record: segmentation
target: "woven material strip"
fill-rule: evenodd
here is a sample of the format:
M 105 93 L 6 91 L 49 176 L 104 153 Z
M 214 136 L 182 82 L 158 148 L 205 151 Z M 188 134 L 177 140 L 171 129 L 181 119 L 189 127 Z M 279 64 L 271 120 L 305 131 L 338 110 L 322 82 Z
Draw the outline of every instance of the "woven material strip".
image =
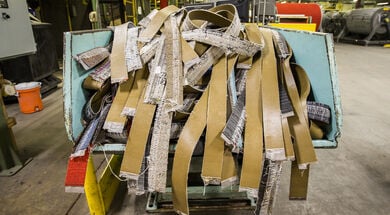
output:
M 267 183 L 268 182 L 269 168 L 270 160 L 266 159 L 265 159 L 263 163 L 263 168 L 262 172 L 261 177 L 257 199 L 256 208 L 254 213 L 255 215 L 259 215 L 262 205 L 263 202 L 267 202 L 269 200 L 267 200 L 265 195 Z
M 98 47 L 93 49 L 92 49 L 82 53 L 78 54 L 75 58 L 82 66 L 85 70 L 88 70 L 94 67 L 109 57 L 110 53 L 107 48 L 103 47 Z
M 284 83 L 282 71 L 283 67 L 282 63 L 289 55 L 289 49 L 287 45 L 287 43 L 285 39 L 280 33 L 276 31 L 272 31 L 273 37 L 273 41 L 275 48 L 275 49 L 277 56 L 277 61 L 279 72 L 278 70 L 279 85 L 280 103 L 282 115 L 284 117 L 289 117 L 294 115 L 292 104 L 289 97 L 288 96 L 285 84 Z
M 160 43 L 164 41 L 162 40 L 165 39 L 158 36 L 155 36 L 153 40 L 145 45 L 140 49 L 140 53 L 142 61 L 145 64 L 149 62 L 153 57 L 155 55 L 156 51 L 159 46 Z
M 92 71 L 89 75 L 90 76 L 95 80 L 103 83 L 104 82 L 109 78 L 110 78 L 111 69 L 110 62 L 111 62 L 109 58 L 108 58 L 104 61 Z
M 125 57 L 125 50 L 127 38 L 128 24 L 130 23 L 126 23 L 115 27 L 114 32 L 114 36 L 113 45 L 110 57 L 111 61 L 111 83 L 121 83 L 127 80 L 128 79 L 126 62 Z
M 186 76 L 185 83 L 189 85 L 196 85 L 196 84 L 207 71 L 215 62 L 218 59 L 223 56 L 223 51 L 217 47 L 210 47 L 200 58 L 200 60 L 196 61 L 193 66 L 187 69 L 186 73 L 185 71 Z
M 301 104 L 306 121 L 307 123 L 308 121 L 308 111 L 306 102 L 307 100 L 308 95 L 309 97 L 311 87 L 310 85 L 310 81 L 305 71 L 302 67 L 297 64 L 292 63 L 291 66 L 292 71 L 294 75 L 295 79 L 298 84 L 299 85 L 297 85 L 300 98 Z
M 294 113 L 292 105 L 289 97 L 288 96 L 286 88 L 285 90 L 285 86 L 280 80 L 279 82 L 279 95 L 281 109 L 282 117 L 289 117 L 294 115 Z
M 265 47 L 262 53 L 263 60 L 262 61 L 263 65 L 262 66 L 263 71 L 262 74 L 262 99 L 263 119 L 264 139 L 266 154 L 266 158 L 273 160 L 285 160 L 284 142 L 282 129 L 281 118 L 281 110 L 279 98 L 278 78 L 276 61 L 273 43 L 273 35 L 272 30 L 262 29 L 262 33 L 264 37 L 265 43 Z
M 241 90 L 243 92 L 237 93 L 236 94 L 237 90 L 235 80 L 235 73 L 231 73 L 229 81 L 229 91 L 231 95 L 230 97 L 232 109 L 231 113 L 225 126 L 222 132 L 221 137 L 225 140 L 225 144 L 230 147 L 231 147 L 233 152 L 238 152 L 242 151 L 242 133 L 244 129 L 245 121 L 245 80 Z M 246 75 L 240 77 L 246 80 Z M 241 95 L 237 98 L 237 94 Z M 246 73 L 246 71 L 242 73 Z
M 136 112 L 136 108 L 141 95 L 144 89 L 146 82 L 147 77 L 147 73 L 146 68 L 144 68 L 137 71 L 136 71 L 135 75 L 135 79 L 127 99 L 123 109 L 121 113 L 121 115 L 128 116 L 134 116 Z
M 213 23 L 220 27 L 227 27 L 223 34 L 230 35 L 234 37 L 238 36 L 240 32 L 240 22 L 237 11 L 235 7 L 231 5 L 222 5 L 211 9 L 208 11 L 196 10 L 198 11 L 191 11 L 186 18 L 183 24 L 182 31 L 191 30 L 199 27 L 207 22 Z M 186 83 L 190 85 L 195 85 L 205 73 L 213 64 L 218 59 L 223 55 L 223 50 L 215 46 L 211 46 L 200 58 L 200 60 L 187 70 L 186 75 Z M 219 10 L 228 11 L 234 16 L 231 19 L 221 16 L 217 13 L 214 12 Z M 197 18 L 197 24 L 194 24 L 193 19 Z M 219 40 L 223 40 L 222 38 Z
M 266 184 L 262 191 L 263 192 L 262 201 L 258 201 L 256 209 L 255 214 L 266 215 L 272 214 L 272 210 L 274 203 L 277 190 L 279 185 L 280 177 L 281 173 L 282 163 L 281 161 L 267 161 L 269 162 L 266 168 Z
M 148 180 L 148 187 L 149 191 L 165 192 L 166 186 L 168 162 L 168 155 L 169 147 L 170 133 L 172 118 L 172 112 L 168 112 L 168 106 L 166 103 L 159 105 L 157 111 L 153 128 L 150 151 L 149 169 L 148 171 L 149 175 Z
M 201 176 L 205 185 L 212 184 L 218 185 L 221 181 L 224 150 L 224 142 L 220 135 L 226 123 L 226 116 L 227 76 L 227 60 L 225 55 L 213 66 L 211 77 L 209 84 L 209 91 L 207 115 L 207 120 L 206 137 Z
M 240 56 L 238 60 L 237 67 L 235 68 L 239 69 L 243 69 L 246 70 L 250 69 L 250 68 L 252 64 L 252 57 Z
M 242 94 L 240 93 L 245 93 L 245 88 L 247 72 L 249 70 L 245 69 L 240 69 L 236 74 L 237 78 L 236 76 L 237 83 L 236 81 L 237 95 L 237 96 L 241 96 Z
M 245 132 L 244 137 L 245 141 L 243 159 L 240 183 L 240 190 L 246 190 L 250 196 L 257 197 L 257 194 L 261 178 L 263 154 L 263 133 L 262 118 L 263 120 L 260 94 L 261 96 L 261 84 L 262 62 L 262 58 L 256 55 L 253 59 L 253 63 L 251 69 L 247 72 L 246 87 L 246 98 L 250 98 L 252 102 L 246 102 L 246 115 Z M 247 33 L 249 40 L 260 43 L 261 39 L 261 35 L 258 27 L 254 24 L 249 24 L 247 27 Z
M 316 102 L 308 101 L 307 104 L 308 115 L 309 119 L 314 120 L 328 124 L 330 123 L 330 117 L 331 115 L 330 108 L 328 105 Z
M 206 126 L 207 107 L 207 103 L 209 91 L 207 88 L 198 102 L 195 106 L 188 119 L 180 135 L 176 148 L 172 170 L 172 178 L 173 202 L 175 211 L 184 214 L 189 214 L 188 198 L 187 193 L 187 189 L 188 173 L 192 154 L 198 141 Z
M 298 127 L 296 124 L 297 117 L 292 117 L 291 121 L 295 124 L 294 131 L 296 143 L 294 146 L 297 159 L 292 162 L 291 166 L 290 189 L 290 193 L 289 198 L 292 199 L 305 200 L 307 195 L 309 174 L 309 169 L 310 165 L 307 163 L 301 163 L 302 161 L 301 155 L 303 151 L 303 153 L 313 153 L 310 149 L 310 145 L 303 145 L 300 141 L 302 137 L 302 133 L 298 134 L 298 129 L 303 127 L 302 126 Z M 310 92 L 310 82 L 307 75 L 303 68 L 296 64 L 291 64 L 299 87 L 297 90 L 299 92 L 300 100 L 301 105 L 303 110 L 302 111 L 306 121 L 306 125 L 307 127 L 309 122 L 307 113 L 308 111 L 306 104 L 307 97 Z M 310 133 L 311 137 L 315 137 L 322 138 L 323 133 L 321 129 L 317 129 L 316 124 L 312 123 L 310 127 Z M 305 146 L 306 151 L 302 150 Z M 306 129 L 304 133 L 306 135 Z M 309 150 L 306 149 L 309 148 Z
M 233 17 L 227 17 L 215 12 L 216 11 L 222 12 L 221 11 L 221 9 L 226 10 L 233 14 L 236 14 L 235 7 L 231 7 L 230 5 L 223 5 L 215 7 L 209 10 L 193 10 L 189 12 L 184 21 L 181 27 L 182 32 L 191 30 L 199 28 L 203 28 L 207 26 L 204 25 L 212 24 L 217 26 L 220 28 L 222 28 L 230 26 L 232 21 Z
M 130 78 L 125 82 L 119 85 L 116 95 L 114 99 L 106 120 L 103 127 L 105 129 L 109 132 L 118 133 L 122 133 L 122 132 L 127 121 L 127 117 L 122 115 L 121 114 L 127 100 L 129 93 L 134 81 L 134 76 L 130 74 Z
M 166 51 L 165 53 L 167 58 L 166 62 L 167 68 L 167 80 L 165 92 L 165 98 L 164 102 L 169 111 L 174 111 L 180 108 L 183 104 L 183 77 L 182 56 L 182 52 L 181 38 L 179 30 L 177 23 L 177 16 L 172 16 L 168 19 L 167 19 L 164 25 L 165 28 L 164 33 L 166 36 L 166 40 L 165 47 Z
M 184 68 L 185 67 L 189 68 L 188 67 L 192 66 L 199 57 L 197 53 L 194 50 L 187 41 L 182 38 L 181 41 L 181 46 L 182 60 L 184 64 Z
M 282 63 L 286 60 L 290 53 L 285 38 L 281 34 L 276 31 L 272 31 L 273 36 L 273 40 L 276 52 L 277 57 L 277 61 L 279 72 L 278 70 L 279 85 L 278 83 L 280 98 L 279 96 L 282 116 L 282 127 L 284 143 L 285 153 L 287 160 L 295 160 L 295 156 L 294 149 L 292 143 L 292 138 L 288 121 L 287 117 L 294 116 L 293 106 L 289 97 L 287 91 L 283 78 L 283 67 Z
M 198 98 L 198 94 L 194 93 L 188 93 L 190 94 L 186 94 L 183 100 L 183 104 L 177 111 L 183 112 L 190 113 L 194 105 L 197 98 Z
M 179 122 L 175 122 L 177 123 L 172 123 L 172 126 L 170 132 L 170 139 L 178 139 L 180 134 L 182 131 L 184 127 L 185 123 Z
M 221 135 L 226 123 L 227 109 L 227 104 L 226 100 L 227 96 L 227 80 L 236 63 L 237 57 L 233 56 L 229 58 L 223 56 L 216 65 L 214 65 L 212 72 L 211 79 L 209 83 L 209 91 L 206 136 L 206 141 L 201 175 L 205 185 L 212 184 L 221 184 L 223 169 L 226 173 L 226 177 L 230 176 L 230 178 L 225 178 L 225 182 L 232 181 L 236 181 L 237 177 L 234 179 L 230 179 L 237 175 L 232 175 L 235 171 L 234 162 L 232 163 L 228 153 L 224 157 L 224 141 Z M 228 159 L 225 162 L 224 159 Z
M 160 29 L 164 22 L 169 16 L 171 14 L 177 11 L 178 9 L 177 7 L 173 5 L 169 5 L 169 6 L 157 12 L 157 14 L 153 16 L 153 17 L 150 22 L 146 27 L 144 30 L 142 30 L 138 39 L 141 42 L 150 42 L 152 39 Z
M 222 49 L 226 55 L 231 55 L 229 54 L 236 53 L 245 56 L 252 56 L 263 48 L 263 44 L 259 44 L 251 42 L 247 40 L 244 40 L 232 35 L 227 35 L 222 32 L 215 30 L 209 29 L 211 30 L 201 29 L 196 29 L 194 30 L 182 32 L 182 35 L 185 40 L 192 40 L 203 43 L 218 47 Z
M 178 109 L 178 107 L 183 103 L 182 78 L 181 42 L 181 38 L 178 29 L 176 17 L 172 15 L 165 21 L 163 34 L 165 35 L 165 49 L 166 79 L 165 89 L 163 99 L 159 104 L 157 113 L 155 119 L 153 131 L 152 135 L 150 155 L 149 174 L 148 182 L 150 191 L 165 192 L 166 187 L 166 183 L 168 163 L 168 157 L 170 133 L 172 118 L 172 110 Z
M 151 127 L 156 106 L 155 105 L 147 104 L 143 103 L 143 99 L 144 91 L 137 104 L 137 112 L 134 117 L 132 123 L 132 127 L 130 131 L 125 150 L 121 167 L 120 172 L 121 177 L 137 180 L 139 176 L 146 145 L 148 141 L 149 132 Z
M 300 101 L 300 97 L 297 88 L 290 66 L 289 61 L 290 56 L 283 62 L 284 82 L 286 86 L 289 97 L 292 102 L 295 114 L 294 116 L 288 118 L 291 133 L 294 137 L 294 149 L 296 158 L 300 169 L 305 169 L 308 164 L 317 161 L 316 155 L 314 149 L 310 135 L 308 125 L 304 112 L 305 107 L 302 107 L 302 102 Z
M 139 31 L 139 27 L 135 27 L 128 29 L 127 37 L 126 50 L 126 55 L 125 55 L 127 67 L 127 71 L 130 72 L 143 68 L 143 66 L 139 52 L 137 42 L 138 35 Z
M 233 108 L 233 110 L 222 132 L 221 137 L 225 140 L 227 145 L 233 147 L 233 151 L 240 151 L 242 148 L 239 143 L 242 141 L 242 133 L 244 129 L 245 121 L 245 93 L 244 93 L 238 98 L 237 102 Z
M 158 10 L 157 9 L 153 9 L 148 15 L 138 22 L 138 25 L 143 27 L 147 27 L 153 18 L 158 12 Z
M 161 41 L 155 55 L 155 57 L 149 65 L 149 71 L 150 71 L 146 87 L 145 97 L 144 102 L 152 104 L 156 104 L 160 102 L 163 97 L 164 92 L 166 83 L 167 74 L 166 67 L 165 42 L 165 37 L 163 34 L 161 37 Z

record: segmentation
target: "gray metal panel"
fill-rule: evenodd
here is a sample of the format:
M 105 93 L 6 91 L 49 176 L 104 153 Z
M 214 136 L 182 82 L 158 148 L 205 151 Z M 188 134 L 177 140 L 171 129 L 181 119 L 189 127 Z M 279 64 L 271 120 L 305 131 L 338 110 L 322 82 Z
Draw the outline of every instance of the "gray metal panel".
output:
M 20 0 L 8 0 L 8 8 L 0 8 L 0 59 L 4 59 L 33 53 L 36 52 L 36 45 L 34 40 L 32 28 L 28 12 L 26 1 Z M 3 16 L 9 16 L 9 18 L 4 18 Z

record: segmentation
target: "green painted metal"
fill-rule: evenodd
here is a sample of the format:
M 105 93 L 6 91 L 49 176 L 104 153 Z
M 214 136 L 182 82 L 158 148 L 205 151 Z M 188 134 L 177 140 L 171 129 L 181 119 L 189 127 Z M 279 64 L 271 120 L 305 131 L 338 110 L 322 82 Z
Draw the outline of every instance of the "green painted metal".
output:
M 99 4 L 99 0 L 93 0 L 91 1 L 92 7 L 92 11 L 95 11 L 97 16 L 97 22 L 93 22 L 92 24 L 92 28 L 95 29 L 100 29 L 102 28 L 101 25 L 100 9 Z
M 217 209 L 230 210 L 238 209 L 240 210 L 251 209 L 253 210 L 256 205 L 256 200 L 253 198 L 248 196 L 247 192 L 239 192 L 239 185 L 234 186 L 222 189 L 220 186 L 188 186 L 188 197 L 190 204 L 190 211 L 219 210 Z M 148 198 L 146 206 L 146 211 L 152 213 L 169 212 L 173 211 L 172 198 L 172 187 L 167 187 L 165 193 L 160 193 L 152 192 L 148 194 Z M 190 202 L 194 202 L 193 206 Z
M 3 101 L 1 93 L 0 94 L 0 176 L 10 176 L 14 174 L 22 168 L 23 164 L 19 157 L 17 152 L 16 145 L 13 135 L 12 129 L 8 126 L 8 119 Z
M 339 89 L 336 64 L 333 43 L 332 35 L 323 33 L 282 29 L 276 29 L 284 36 L 292 48 L 296 62 L 305 69 L 311 82 L 313 94 L 316 101 L 329 105 L 331 108 L 331 125 L 325 139 L 323 140 L 314 140 L 313 143 L 316 148 L 332 148 L 337 147 L 338 138 L 340 137 L 342 124 L 342 110 Z

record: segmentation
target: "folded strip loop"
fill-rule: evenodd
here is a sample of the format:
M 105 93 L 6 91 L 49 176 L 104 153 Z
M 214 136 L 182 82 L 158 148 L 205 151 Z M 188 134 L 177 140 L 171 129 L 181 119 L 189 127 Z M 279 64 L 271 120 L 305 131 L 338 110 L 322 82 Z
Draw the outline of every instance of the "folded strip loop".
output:
M 299 95 L 296 83 L 293 75 L 291 69 L 289 61 L 292 55 L 292 51 L 289 46 L 289 57 L 283 61 L 282 65 L 283 69 L 283 78 L 288 94 L 293 106 L 294 111 L 294 115 L 288 118 L 289 123 L 291 132 L 294 137 L 294 149 L 299 169 L 306 169 L 307 165 L 311 163 L 316 162 L 317 160 L 309 130 L 309 126 L 305 116 L 305 111 L 303 110 L 307 107 L 302 107 L 301 97 Z
M 230 55 L 234 53 L 245 56 L 252 56 L 263 48 L 263 44 L 258 44 L 245 40 L 239 38 L 231 35 L 227 35 L 222 32 L 218 30 L 208 29 L 196 29 L 194 30 L 182 32 L 182 35 L 185 40 L 192 40 L 214 46 L 221 48 L 225 53 L 226 55 Z
M 150 22 L 147 26 L 146 28 L 141 31 L 139 36 L 138 41 L 143 42 L 150 42 L 160 29 L 164 23 L 167 18 L 172 14 L 179 10 L 176 6 L 172 5 L 170 5 L 166 7 L 157 12 L 152 18 Z

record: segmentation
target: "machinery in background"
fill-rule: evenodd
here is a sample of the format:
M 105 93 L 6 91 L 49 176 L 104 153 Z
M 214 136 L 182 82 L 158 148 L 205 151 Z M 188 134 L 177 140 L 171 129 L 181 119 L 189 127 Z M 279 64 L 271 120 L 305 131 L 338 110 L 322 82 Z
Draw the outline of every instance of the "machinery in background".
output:
M 262 22 L 260 23 L 266 24 L 271 22 L 275 22 L 276 16 L 276 1 L 274 0 L 256 0 L 252 2 L 251 3 L 251 9 L 252 7 L 250 23 L 251 22 L 256 23 Z
M 52 74 L 59 70 L 56 51 L 55 41 L 51 33 L 51 24 L 47 23 L 32 23 L 33 34 L 36 44 L 37 49 L 35 53 L 28 55 L 0 61 L 0 68 L 5 78 L 15 83 L 38 81 L 42 83 L 41 93 L 45 94 L 51 90 L 57 88 L 57 85 L 62 81 Z
M 0 20 L 0 61 L 1 65 L 5 62 L 30 55 L 37 51 L 36 45 L 34 39 L 31 23 L 29 19 L 26 1 L 14 0 L 0 0 L 0 11 L 1 15 Z M 15 94 L 15 90 L 12 83 L 8 80 L 5 80 L 6 76 L 2 74 L 7 74 L 8 70 L 5 68 L 0 67 L 0 176 L 10 176 L 14 174 L 30 161 L 30 159 L 24 162 L 19 157 L 14 135 L 12 131 L 12 126 L 16 125 L 16 120 L 12 117 L 8 117 L 3 100 L 3 96 L 7 96 Z
M 9 0 L 2 0 L 0 3 L 0 12 L 2 16 L 0 19 L 0 69 L 4 77 L 12 82 L 17 83 L 23 82 L 38 81 L 42 82 L 41 92 L 45 93 L 56 87 L 60 80 L 51 75 L 58 70 L 58 66 L 56 50 L 53 38 L 51 32 L 51 25 L 47 23 L 38 23 L 35 18 L 33 25 L 30 20 L 27 6 L 25 1 Z
M 315 31 L 319 31 L 321 27 L 322 16 L 323 17 L 322 11 L 319 4 L 313 3 L 276 3 L 277 12 L 278 14 L 276 15 L 277 19 L 276 21 L 280 23 L 312 23 L 316 24 Z
M 236 7 L 239 14 L 240 20 L 242 22 L 248 22 L 250 18 L 249 15 L 249 11 L 250 3 L 252 3 L 248 0 L 221 0 L 213 2 L 195 3 L 196 4 L 190 3 L 184 3 L 183 6 L 187 11 L 190 11 L 196 9 L 204 9 L 206 10 L 219 5 L 226 4 L 232 4 Z
M 353 10 L 349 13 L 344 16 L 345 21 L 345 25 L 341 33 L 337 37 L 337 41 L 352 43 L 363 45 L 382 45 L 390 43 L 390 8 L 386 7 L 380 8 L 365 8 Z
M 331 33 L 336 37 L 341 33 L 345 26 L 345 17 L 347 13 L 343 12 L 335 11 L 329 11 L 325 13 L 322 20 L 322 31 L 326 33 Z
M 92 11 L 89 17 L 94 29 L 98 29 L 121 24 L 125 22 L 130 21 L 135 24 L 154 9 L 160 9 L 168 5 L 175 5 L 180 8 L 184 7 L 188 10 L 197 9 L 201 8 L 206 9 L 223 4 L 231 4 L 235 5 L 239 13 L 241 22 L 249 22 L 261 24 L 270 25 L 281 28 L 288 28 L 302 30 L 319 31 L 321 24 L 322 13 L 319 5 L 314 3 L 289 3 L 277 4 L 275 0 L 212 0 L 208 1 L 202 0 L 168 0 L 164 1 L 152 0 L 122 0 L 95 0 L 92 4 Z M 125 13 L 122 10 L 124 7 Z
M 0 0 L 0 15 L 1 13 L 0 22 L 0 60 L 2 60 L 10 58 L 34 53 L 36 50 L 31 24 L 28 17 L 28 10 L 27 6 L 26 1 L 9 0 Z

